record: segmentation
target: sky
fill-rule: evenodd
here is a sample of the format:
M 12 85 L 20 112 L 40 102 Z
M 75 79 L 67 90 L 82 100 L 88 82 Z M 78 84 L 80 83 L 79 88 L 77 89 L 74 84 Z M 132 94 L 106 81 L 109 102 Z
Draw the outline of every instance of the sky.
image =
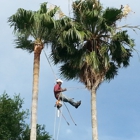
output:
M 102 83 L 97 92 L 97 107 L 98 129 L 99 140 L 139 140 L 140 138 L 140 92 L 140 57 L 138 53 L 140 53 L 139 42 L 140 35 L 140 31 L 135 32 L 129 31 L 130 36 L 135 40 L 136 47 L 135 45 L 136 52 L 134 52 L 130 62 L 130 67 L 120 69 L 117 76 L 111 81 Z M 57 134 L 58 131 L 58 139 L 61 140 L 91 140 L 91 111 L 90 92 L 83 87 L 85 86 L 75 80 L 76 81 L 67 81 L 62 78 L 64 82 L 62 86 L 68 89 L 65 93 L 66 95 L 75 99 L 76 101 L 81 100 L 82 102 L 81 106 L 77 109 L 76 109 L 68 104 L 67 105 L 77 126 L 74 125 L 65 107 L 62 108 L 63 113 L 70 125 L 68 126 L 64 119 L 61 118 L 60 128 L 59 125 L 59 121 L 60 119 L 56 117 L 54 108 L 55 100 L 53 93 L 53 88 L 55 83 L 55 79 L 51 69 L 43 52 L 41 53 L 40 69 L 39 89 L 38 108 L 38 124 L 45 124 L 46 128 L 50 135 Z M 5 90 L 12 98 L 14 94 L 20 94 L 22 99 L 24 97 L 24 109 L 31 109 L 32 91 L 33 69 L 33 54 L 29 54 L 28 52 L 18 49 L 15 49 L 13 30 L 9 26 L 7 22 L 8 17 L 9 17 L 16 12 L 18 8 L 23 8 L 27 10 L 38 10 L 40 5 L 44 0 L 5 0 L 1 1 L 0 8 L 0 32 L 1 30 L 0 39 L 1 44 L 0 46 L 1 50 L 0 55 L 0 94 L 2 94 Z M 120 5 L 124 5 L 128 4 L 131 8 L 133 12 L 125 19 L 124 18 L 123 24 L 136 25 L 140 25 L 140 20 L 139 16 L 140 10 L 139 6 L 137 6 L 138 0 L 100 0 L 104 7 L 113 7 L 120 8 Z M 63 12 L 69 15 L 69 11 L 72 0 L 48 0 L 49 5 L 53 4 L 59 6 Z M 59 66 L 52 66 L 58 79 L 59 77 Z M 49 55 L 49 50 L 45 49 L 45 52 Z M 30 118 L 26 121 L 30 123 Z M 55 121 L 55 117 L 56 119 L 56 124 Z

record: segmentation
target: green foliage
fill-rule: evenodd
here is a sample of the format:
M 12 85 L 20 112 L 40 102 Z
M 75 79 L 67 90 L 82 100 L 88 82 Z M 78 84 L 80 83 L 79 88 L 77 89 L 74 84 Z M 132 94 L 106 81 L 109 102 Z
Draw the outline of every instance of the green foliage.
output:
M 18 39 L 15 39 L 16 48 L 20 48 L 24 50 L 27 50 L 30 54 L 34 49 L 34 42 L 33 41 L 28 39 L 28 36 L 22 35 L 20 35 L 16 38 Z
M 21 8 L 19 8 L 15 14 L 9 17 L 8 21 L 10 25 L 10 27 L 13 27 L 15 36 L 16 38 L 15 40 L 16 48 L 20 48 L 28 51 L 29 52 L 33 52 L 34 48 L 33 45 L 35 40 L 39 39 L 41 42 L 45 43 L 49 42 L 49 40 L 48 36 L 50 35 L 51 31 L 55 26 L 55 21 L 54 17 L 56 13 L 59 9 L 57 6 L 53 7 L 55 8 L 51 10 L 47 9 L 47 3 L 45 2 L 46 3 L 42 3 L 39 10 L 37 11 L 26 10 Z
M 50 140 L 51 138 L 51 136 L 49 135 L 50 134 L 45 131 L 45 126 L 44 125 L 42 126 L 37 124 L 37 138 L 35 139 L 40 140 Z M 23 133 L 21 137 L 21 140 L 30 140 L 30 130 L 29 125 L 26 125 L 25 131 Z
M 19 139 L 21 134 L 24 130 L 25 124 L 25 119 L 27 118 L 28 114 L 28 110 L 25 111 L 23 110 L 22 109 L 23 100 L 21 99 L 20 99 L 19 95 L 15 95 L 13 99 L 9 97 L 7 93 L 5 93 L 0 96 L 0 139 L 5 140 L 11 139 L 12 140 L 17 140 Z
M 20 98 L 20 95 L 14 95 L 14 97 L 13 98 L 9 97 L 9 95 L 5 92 L 1 95 L 0 96 L 0 140 L 30 140 L 30 130 L 29 125 L 25 122 L 28 117 L 29 113 L 28 112 L 30 111 L 26 110 L 23 110 L 22 108 L 24 101 L 23 103 L 23 99 Z M 37 140 L 50 140 L 51 136 L 45 131 L 45 126 L 37 125 Z
M 51 136 L 49 136 L 49 135 L 45 130 L 45 126 L 43 125 L 44 126 L 38 125 L 37 126 L 37 140 L 50 140 Z

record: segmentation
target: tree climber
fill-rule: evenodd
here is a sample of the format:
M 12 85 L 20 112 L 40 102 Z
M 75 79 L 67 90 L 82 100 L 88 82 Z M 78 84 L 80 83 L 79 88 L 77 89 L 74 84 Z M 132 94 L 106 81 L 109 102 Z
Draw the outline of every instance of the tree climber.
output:
M 78 108 L 80 106 L 81 102 L 81 101 L 76 102 L 72 99 L 67 97 L 67 96 L 61 93 L 67 90 L 66 88 L 62 89 L 61 86 L 63 82 L 61 79 L 57 79 L 56 81 L 56 85 L 54 87 L 54 94 L 55 98 L 59 101 L 59 100 L 70 103 L 70 104 L 76 108 Z M 57 108 L 59 105 L 59 108 L 63 105 L 59 103 L 56 105 L 58 105 Z

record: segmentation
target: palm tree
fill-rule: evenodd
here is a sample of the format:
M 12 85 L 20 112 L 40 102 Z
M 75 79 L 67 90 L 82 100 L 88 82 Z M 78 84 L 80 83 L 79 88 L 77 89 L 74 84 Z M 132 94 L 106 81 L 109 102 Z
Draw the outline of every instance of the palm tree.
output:
M 80 1 L 82 0 L 77 0 L 72 4 L 73 10 L 73 15 L 74 15 L 73 19 L 67 17 L 63 17 L 59 22 L 59 33 L 55 29 L 55 39 L 52 40 L 52 50 L 51 57 L 54 63 L 54 64 L 61 63 L 60 72 L 67 80 L 72 79 L 77 79 L 81 82 L 90 90 L 91 94 L 91 108 L 92 130 L 92 139 L 98 140 L 97 122 L 96 111 L 96 92 L 100 84 L 105 80 L 110 80 L 114 78 L 118 73 L 119 68 L 125 67 L 129 66 L 129 61 L 135 46 L 134 40 L 129 37 L 127 30 L 123 30 L 123 27 L 130 28 L 137 28 L 137 26 L 129 26 L 125 25 L 121 27 L 116 26 L 123 18 L 127 16 L 128 12 L 124 12 L 123 7 L 118 8 L 108 8 L 104 9 L 98 0 L 88 0 Z
M 14 27 L 14 33 L 16 36 L 16 41 L 15 39 L 16 47 L 16 48 L 20 48 L 24 50 L 27 50 L 29 53 L 34 52 L 34 56 L 33 75 L 33 80 L 32 99 L 31 120 L 31 128 L 30 139 L 32 140 L 36 140 L 36 134 L 37 114 L 38 94 L 39 73 L 40 63 L 40 55 L 42 50 L 44 46 L 44 43 L 48 43 L 51 31 L 55 26 L 55 22 L 54 17 L 59 8 L 55 6 L 53 9 L 47 9 L 47 3 L 42 3 L 39 10 L 37 11 L 26 10 L 21 8 L 19 8 L 15 14 L 10 17 L 9 16 L 8 23 L 9 21 L 11 27 Z

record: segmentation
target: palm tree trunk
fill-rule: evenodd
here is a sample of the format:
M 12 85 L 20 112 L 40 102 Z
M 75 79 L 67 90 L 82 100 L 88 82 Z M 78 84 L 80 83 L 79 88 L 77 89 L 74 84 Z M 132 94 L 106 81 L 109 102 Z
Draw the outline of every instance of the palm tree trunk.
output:
M 97 89 L 93 88 L 91 90 L 91 116 L 92 120 L 91 118 L 92 124 L 92 140 L 98 140 L 98 136 L 97 125 L 97 120 L 96 107 L 96 90 Z
M 42 46 L 37 44 L 35 44 L 34 49 L 34 58 L 33 73 L 33 82 L 32 97 L 32 101 L 31 116 L 31 127 L 30 140 L 36 140 L 36 133 L 37 117 L 37 113 L 38 97 L 38 93 L 39 77 L 40 61 L 40 55 L 42 50 Z

